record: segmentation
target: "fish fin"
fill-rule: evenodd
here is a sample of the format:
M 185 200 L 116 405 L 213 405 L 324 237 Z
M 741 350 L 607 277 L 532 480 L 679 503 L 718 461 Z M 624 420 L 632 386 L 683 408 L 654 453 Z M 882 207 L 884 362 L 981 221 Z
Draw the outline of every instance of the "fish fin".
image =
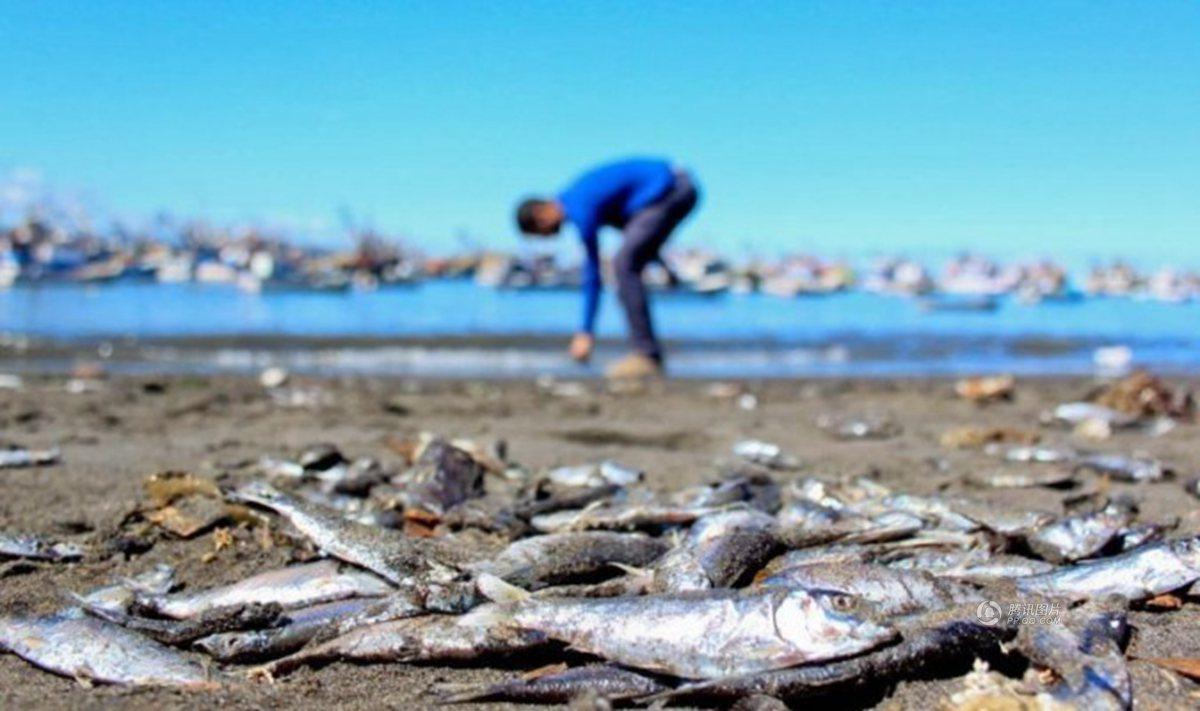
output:
M 530 597 L 530 593 L 519 587 L 506 582 L 498 577 L 490 574 L 484 573 L 477 578 L 476 585 L 479 592 L 491 601 L 501 603 L 522 601 Z
M 270 664 L 253 667 L 246 671 L 246 677 L 253 681 L 264 682 L 270 684 L 275 684 L 276 678 Z
M 444 683 L 431 686 L 428 691 L 435 697 L 440 704 L 453 704 L 464 703 L 481 700 L 487 696 L 491 690 L 491 685 L 487 684 L 453 683 Z
M 652 571 L 647 568 L 634 566 L 616 562 L 611 562 L 609 565 L 618 569 L 630 576 L 637 577 L 641 577 L 651 575 Z

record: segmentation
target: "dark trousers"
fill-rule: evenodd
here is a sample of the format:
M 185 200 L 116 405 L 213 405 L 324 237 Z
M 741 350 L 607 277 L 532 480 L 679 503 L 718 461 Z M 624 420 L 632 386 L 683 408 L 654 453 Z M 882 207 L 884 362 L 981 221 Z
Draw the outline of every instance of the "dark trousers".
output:
M 676 171 L 674 187 L 662 198 L 633 215 L 623 227 L 624 241 L 613 262 L 619 298 L 626 313 L 631 344 L 634 350 L 661 363 L 662 352 L 654 331 L 642 273 L 648 264 L 659 259 L 660 250 L 676 227 L 691 213 L 698 201 L 698 192 L 689 174 L 683 171 Z

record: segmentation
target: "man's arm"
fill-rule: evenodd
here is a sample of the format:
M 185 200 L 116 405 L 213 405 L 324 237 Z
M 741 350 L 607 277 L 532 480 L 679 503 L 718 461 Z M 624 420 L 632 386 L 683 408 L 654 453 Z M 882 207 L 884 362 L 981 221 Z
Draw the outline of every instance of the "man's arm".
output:
M 583 315 L 581 333 L 593 334 L 599 305 L 599 299 L 602 287 L 597 229 L 593 226 L 581 227 L 581 238 L 583 242 L 585 254 L 582 271 Z

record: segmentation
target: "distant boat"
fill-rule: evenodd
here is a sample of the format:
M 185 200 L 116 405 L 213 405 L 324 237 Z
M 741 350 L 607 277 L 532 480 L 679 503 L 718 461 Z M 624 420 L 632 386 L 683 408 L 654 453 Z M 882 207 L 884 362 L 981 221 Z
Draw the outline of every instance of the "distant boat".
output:
M 993 312 L 999 307 L 999 300 L 992 296 L 956 296 L 940 295 L 938 296 L 926 296 L 919 299 L 918 304 L 922 311 L 929 312 Z

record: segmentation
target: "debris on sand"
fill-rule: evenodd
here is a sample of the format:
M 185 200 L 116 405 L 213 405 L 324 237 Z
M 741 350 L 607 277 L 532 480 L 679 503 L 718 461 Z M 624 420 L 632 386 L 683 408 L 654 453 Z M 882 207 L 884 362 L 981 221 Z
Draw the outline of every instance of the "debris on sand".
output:
M 1177 419 L 1192 419 L 1195 414 L 1195 402 L 1192 393 L 1187 390 L 1172 388 L 1159 378 L 1145 371 L 1139 370 L 1099 391 L 1092 399 L 1096 404 L 1139 418 L 1167 417 Z
M 1005 427 L 984 427 L 967 425 L 958 427 L 948 430 L 941 435 L 940 440 L 941 445 L 948 449 L 975 449 L 984 447 L 990 444 L 1036 445 L 1041 439 L 1040 433 L 1031 431 Z
M 955 392 L 960 397 L 978 404 L 985 404 L 998 401 L 1012 399 L 1015 392 L 1016 381 L 1012 375 L 998 375 L 994 376 L 973 377 L 962 379 L 955 383 Z

